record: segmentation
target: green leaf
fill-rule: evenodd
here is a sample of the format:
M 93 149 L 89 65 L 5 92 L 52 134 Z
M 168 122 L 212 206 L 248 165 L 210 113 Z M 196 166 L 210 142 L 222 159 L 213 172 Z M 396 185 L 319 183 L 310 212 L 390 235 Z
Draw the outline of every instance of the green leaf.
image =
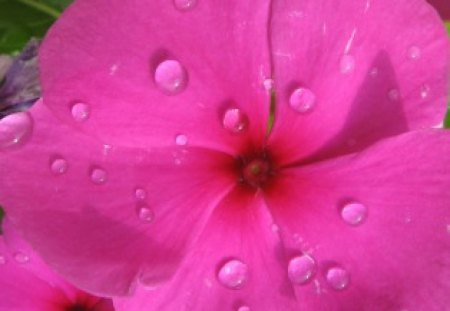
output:
M 28 40 L 32 37 L 42 38 L 48 29 L 58 17 L 65 7 L 70 4 L 71 0 L 0 0 L 0 53 L 16 53 L 21 50 Z
M 447 30 L 447 31 L 450 36 L 450 21 L 446 21 L 445 23 Z

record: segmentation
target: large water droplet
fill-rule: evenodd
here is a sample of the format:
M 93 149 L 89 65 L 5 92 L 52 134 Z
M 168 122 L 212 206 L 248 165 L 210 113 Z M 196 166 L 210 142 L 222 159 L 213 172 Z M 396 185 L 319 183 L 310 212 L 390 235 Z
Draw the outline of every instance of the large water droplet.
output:
M 341 210 L 341 216 L 342 218 L 347 224 L 352 225 L 358 225 L 362 223 L 366 218 L 367 216 L 368 210 L 366 206 L 360 203 L 356 202 L 352 202 L 343 206 Z
M 227 130 L 233 133 L 240 133 L 244 131 L 247 127 L 248 125 L 248 119 L 247 117 L 240 109 L 236 108 L 230 108 L 225 111 L 223 118 L 223 127 Z
M 147 192 L 143 189 L 141 188 L 137 188 L 135 191 L 135 195 L 136 199 L 142 201 L 146 200 L 147 196 Z
M 177 9 L 184 11 L 189 10 L 195 7 L 197 3 L 197 0 L 174 0 L 174 4 Z
M 306 113 L 310 111 L 314 108 L 316 101 L 316 95 L 310 90 L 306 88 L 297 88 L 291 95 L 289 101 L 290 106 L 296 111 L 300 113 Z
M 312 278 L 315 273 L 316 268 L 316 264 L 314 260 L 311 256 L 307 255 L 303 255 L 301 256 L 295 257 L 290 260 L 288 266 L 288 275 L 290 280 L 295 284 L 303 285 L 309 282 Z
M 14 254 L 14 258 L 17 263 L 22 264 L 28 263 L 30 260 L 29 256 L 21 252 L 18 252 Z
M 144 204 L 138 206 L 138 211 L 137 209 L 138 216 L 141 221 L 146 223 L 150 223 L 153 221 L 154 217 L 154 212 L 150 209 L 148 205 Z
M 420 59 L 421 55 L 421 49 L 419 47 L 415 46 L 411 46 L 408 50 L 408 57 L 412 60 L 416 60 Z
M 25 142 L 26 138 L 28 138 L 32 130 L 33 122 L 30 114 L 26 112 L 20 112 L 9 115 L 4 118 L 0 120 L 0 149 L 8 148 L 13 146 L 17 146 Z
M 183 134 L 180 134 L 175 137 L 175 141 L 176 145 L 180 146 L 184 146 L 187 145 L 188 141 L 188 137 L 187 136 Z
M 173 95 L 181 93 L 185 89 L 187 85 L 188 80 L 188 76 L 186 71 L 182 65 L 178 61 L 174 60 L 165 60 L 158 65 L 155 72 L 154 79 L 157 86 L 162 91 L 167 95 Z
M 90 116 L 90 108 L 88 104 L 84 103 L 76 103 L 72 106 L 71 111 L 71 112 L 73 119 L 77 122 L 84 122 L 88 120 Z
M 65 174 L 68 168 L 68 164 L 66 160 L 62 158 L 57 158 L 53 160 L 50 165 L 51 172 L 56 175 L 60 175 Z
M 350 276 L 348 272 L 348 271 L 341 267 L 333 267 L 329 269 L 328 270 L 326 274 L 326 280 L 328 284 L 332 289 L 337 290 L 342 290 L 346 288 L 349 284 L 350 280 Z
M 228 288 L 233 289 L 241 289 L 245 284 L 248 278 L 248 268 L 246 264 L 238 260 L 230 260 L 224 264 L 221 268 L 218 273 L 218 279 L 221 284 Z
M 356 62 L 354 56 L 347 54 L 346 54 L 341 58 L 340 63 L 340 70 L 342 74 L 349 74 L 353 72 L 355 68 L 355 64 Z
M 91 181 L 95 184 L 101 185 L 106 183 L 108 178 L 107 172 L 103 169 L 99 168 L 93 168 L 91 171 L 91 173 L 90 178 L 91 176 Z

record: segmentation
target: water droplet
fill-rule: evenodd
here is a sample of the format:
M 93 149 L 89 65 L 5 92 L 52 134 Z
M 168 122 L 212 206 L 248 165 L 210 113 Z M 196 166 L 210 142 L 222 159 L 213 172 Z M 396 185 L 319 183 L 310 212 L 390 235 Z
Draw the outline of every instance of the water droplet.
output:
M 376 78 L 379 74 L 379 69 L 376 67 L 375 67 L 371 69 L 370 73 L 369 73 L 372 78 Z
M 142 201 L 146 200 L 147 196 L 147 192 L 143 189 L 141 188 L 137 188 L 135 191 L 135 196 L 137 200 L 141 200 Z
M 227 110 L 226 111 L 223 117 L 223 127 L 227 130 L 233 133 L 240 133 L 244 131 L 247 127 L 248 125 L 248 119 L 247 117 L 240 109 L 236 108 L 231 108 Z
M 315 273 L 316 268 L 316 264 L 314 260 L 311 256 L 307 255 L 303 255 L 301 256 L 295 257 L 291 259 L 288 265 L 288 275 L 290 280 L 295 284 L 303 285 L 309 282 Z
M 392 101 L 398 101 L 400 98 L 400 91 L 397 89 L 391 89 L 388 93 L 388 98 Z
M 352 202 L 343 206 L 341 210 L 341 216 L 342 218 L 347 224 L 352 225 L 358 225 L 362 223 L 366 218 L 367 216 L 368 210 L 366 206 L 360 203 L 356 202 Z
M 0 256 L 0 265 L 2 265 L 6 264 L 7 261 L 5 256 L 1 255 Z
M 306 88 L 297 88 L 291 95 L 289 101 L 291 108 L 300 113 L 306 113 L 310 111 L 314 108 L 316 101 L 316 95 L 310 90 Z
M 21 252 L 18 252 L 14 254 L 14 258 L 17 263 L 22 264 L 28 263 L 30 260 L 29 256 Z
M 176 145 L 181 146 L 185 146 L 188 142 L 188 137 L 186 135 L 180 134 L 175 137 L 175 141 Z
M 251 309 L 247 306 L 243 306 L 239 307 L 237 311 L 250 311 Z
M 346 54 L 341 58 L 340 63 L 340 70 L 342 74 L 348 74 L 354 71 L 356 62 L 354 56 L 347 54 Z
M 420 59 L 421 55 L 421 50 L 420 48 L 416 46 L 411 46 L 408 51 L 408 55 L 411 60 L 416 60 Z
M 26 112 L 20 112 L 9 115 L 4 118 L 0 120 L 0 149 L 8 148 L 13 146 L 17 146 L 25 142 L 32 130 L 33 125 L 33 121 L 31 115 Z
M 138 216 L 141 221 L 146 223 L 150 223 L 153 221 L 154 217 L 154 212 L 145 204 L 138 206 Z
M 248 268 L 246 264 L 238 260 L 230 260 L 222 266 L 218 273 L 218 279 L 221 284 L 231 289 L 241 289 L 245 284 L 247 280 L 248 276 Z
M 274 223 L 274 224 L 271 225 L 271 228 L 272 232 L 277 233 L 278 233 L 280 229 L 278 225 Z
M 162 62 L 157 66 L 154 77 L 155 82 L 158 87 L 162 91 L 167 95 L 175 95 L 181 93 L 186 88 L 188 80 L 188 76 L 186 71 L 182 65 L 178 61 L 174 60 L 167 60 Z
M 427 99 L 429 97 L 430 91 L 431 90 L 429 85 L 425 84 L 423 86 L 422 84 L 420 91 L 420 95 L 423 100 Z
M 197 3 L 197 0 L 174 0 L 174 4 L 177 9 L 184 11 L 189 10 L 195 7 Z
M 350 279 L 349 273 L 344 268 L 340 267 L 335 267 L 328 269 L 328 270 L 326 274 L 326 280 L 329 286 L 335 290 L 341 290 L 345 289 L 349 285 Z
M 50 168 L 53 174 L 58 175 L 60 175 L 65 174 L 68 168 L 68 164 L 66 160 L 62 158 L 55 158 L 51 163 Z
M 273 89 L 274 85 L 274 80 L 269 78 L 263 81 L 263 85 L 264 87 L 267 91 L 271 91 Z
M 77 122 L 84 122 L 88 120 L 90 116 L 90 106 L 85 103 L 77 103 L 72 106 L 71 111 L 73 119 Z
M 91 181 L 96 184 L 100 185 L 106 183 L 106 182 L 108 178 L 107 173 L 104 169 L 99 168 L 95 168 L 91 170 Z

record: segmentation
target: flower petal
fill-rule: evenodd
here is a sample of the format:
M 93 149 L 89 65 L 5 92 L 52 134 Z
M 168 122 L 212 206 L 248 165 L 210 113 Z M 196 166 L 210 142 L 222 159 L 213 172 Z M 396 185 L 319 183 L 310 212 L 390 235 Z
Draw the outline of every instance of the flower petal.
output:
M 298 306 L 291 286 L 288 281 L 280 241 L 277 236 L 271 229 L 271 218 L 264 203 L 259 195 L 255 197 L 250 195 L 243 196 L 239 189 L 237 189 L 225 198 L 214 212 L 207 226 L 178 273 L 171 282 L 161 288 L 152 289 L 140 288 L 134 297 L 115 300 L 115 306 L 118 311 L 156 310 L 160 311 L 179 310 L 233 310 L 245 310 L 245 306 L 252 310 L 298 310 Z M 226 265 L 229 269 L 226 273 L 223 269 Z
M 78 287 L 107 295 L 128 293 L 143 269 L 157 282 L 169 277 L 175 271 L 191 240 L 202 227 L 216 203 L 234 184 L 234 176 L 223 169 L 232 158 L 220 153 L 188 146 L 175 146 L 158 149 L 143 149 L 123 148 L 104 144 L 68 126 L 62 125 L 41 101 L 30 110 L 34 123 L 34 128 L 27 142 L 20 148 L 11 148 L 0 150 L 3 165 L 0 170 L 0 200 L 11 220 L 50 265 Z
M 298 298 L 308 310 L 444 310 L 449 305 L 450 237 L 450 211 L 448 207 L 450 200 L 450 176 L 449 171 L 450 133 L 442 130 L 430 130 L 401 135 L 378 144 L 362 153 L 303 167 L 294 168 L 285 172 L 275 193 L 268 194 L 268 204 L 278 224 L 282 230 L 283 240 L 289 252 L 304 252 L 312 255 L 318 263 L 317 276 L 312 284 L 297 288 Z M 342 270 L 331 270 L 335 266 Z
M 248 132 L 255 132 L 262 137 L 265 133 L 269 110 L 269 97 L 263 86 L 264 77 L 270 76 L 270 60 L 267 39 L 268 1 L 243 2 L 238 0 L 225 1 L 170 1 L 134 0 L 125 4 L 120 0 L 81 0 L 74 3 L 50 31 L 41 49 L 40 57 L 44 95 L 47 104 L 62 120 L 110 143 L 131 146 L 153 146 L 170 145 L 177 133 L 185 134 L 194 145 L 233 152 L 239 138 L 223 129 L 223 113 L 228 108 L 237 108 L 249 116 Z M 73 120 L 70 108 L 80 101 L 90 108 L 90 119 L 81 124 Z
M 278 92 L 277 119 L 272 137 L 276 148 L 285 149 L 286 161 L 291 162 L 309 156 L 316 160 L 361 150 L 381 139 L 415 129 L 434 126 L 442 122 L 446 111 L 449 80 L 449 41 L 441 20 L 432 7 L 422 0 L 379 1 L 367 0 L 344 1 L 334 0 L 308 0 L 304 1 L 276 0 L 273 4 L 271 28 L 275 83 Z M 292 138 L 293 132 L 297 133 L 297 138 Z

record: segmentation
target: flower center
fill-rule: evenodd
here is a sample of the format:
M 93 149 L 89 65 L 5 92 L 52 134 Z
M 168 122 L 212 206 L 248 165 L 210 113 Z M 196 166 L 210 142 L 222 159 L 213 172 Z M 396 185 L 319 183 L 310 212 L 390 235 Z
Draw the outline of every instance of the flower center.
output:
M 240 182 L 244 185 L 249 186 L 252 188 L 263 188 L 274 174 L 271 161 L 265 154 L 254 157 L 242 157 L 238 159 L 238 164 L 240 172 Z

